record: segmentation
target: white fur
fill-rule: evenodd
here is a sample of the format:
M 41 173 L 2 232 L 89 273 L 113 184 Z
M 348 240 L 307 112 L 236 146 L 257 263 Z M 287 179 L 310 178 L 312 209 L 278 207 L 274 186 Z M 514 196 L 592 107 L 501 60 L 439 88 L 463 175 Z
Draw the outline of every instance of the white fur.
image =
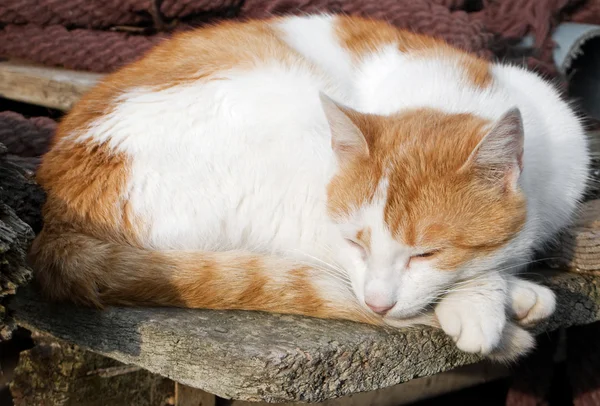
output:
M 459 60 L 447 55 L 418 59 L 400 52 L 395 44 L 388 44 L 355 64 L 335 37 L 330 16 L 289 17 L 277 25 L 281 38 L 320 69 L 287 68 L 274 62 L 258 64 L 251 70 L 234 70 L 218 73 L 224 80 L 191 83 L 159 91 L 148 88 L 128 90 L 112 113 L 94 123 L 87 133 L 77 135 L 79 140 L 104 141 L 133 160 L 127 194 L 136 215 L 145 220 L 148 231 L 145 242 L 147 248 L 205 250 L 249 249 L 343 270 L 349 274 L 356 297 L 363 305 L 366 299 L 379 305 L 397 303 L 388 314 L 390 324 L 399 324 L 398 319 L 417 315 L 444 290 L 451 290 L 435 311 L 442 327 L 464 351 L 490 352 L 504 344 L 522 349 L 531 347 L 530 337 L 510 326 L 508 335 L 522 341 L 501 344 L 506 321 L 504 307 L 510 295 L 515 311 L 526 319 L 538 319 L 554 307 L 553 295 L 526 286 L 507 296 L 508 287 L 520 286 L 521 281 L 504 273 L 502 268 L 528 261 L 533 249 L 539 248 L 570 221 L 585 186 L 589 159 L 584 132 L 576 117 L 549 84 L 523 69 L 498 64 L 492 67 L 493 84 L 483 90 L 469 84 Z M 515 105 L 522 113 L 525 131 L 524 169 L 519 182 L 527 197 L 527 221 L 522 233 L 494 256 L 454 273 L 439 271 L 425 261 L 418 263 L 411 273 L 404 266 L 421 247 L 405 247 L 393 239 L 383 220 L 387 184 L 382 182 L 378 198 L 369 207 L 359 207 L 351 217 L 336 225 L 326 212 L 326 186 L 338 167 L 330 142 L 330 129 L 319 99 L 319 91 L 362 112 L 388 114 L 420 106 L 433 107 L 450 113 L 469 112 L 495 121 Z M 366 226 L 372 230 L 372 255 L 364 262 L 359 252 L 344 240 Z M 336 289 L 330 282 L 320 282 L 325 290 Z M 462 286 L 452 290 L 453 283 L 467 280 Z

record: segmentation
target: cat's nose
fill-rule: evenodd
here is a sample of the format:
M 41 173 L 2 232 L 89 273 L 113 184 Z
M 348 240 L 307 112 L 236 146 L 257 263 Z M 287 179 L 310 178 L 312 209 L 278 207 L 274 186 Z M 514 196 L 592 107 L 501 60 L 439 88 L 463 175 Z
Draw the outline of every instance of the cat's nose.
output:
M 395 306 L 395 302 L 390 304 L 382 305 L 375 305 L 368 302 L 365 302 L 368 307 L 374 312 L 381 315 L 384 315 Z

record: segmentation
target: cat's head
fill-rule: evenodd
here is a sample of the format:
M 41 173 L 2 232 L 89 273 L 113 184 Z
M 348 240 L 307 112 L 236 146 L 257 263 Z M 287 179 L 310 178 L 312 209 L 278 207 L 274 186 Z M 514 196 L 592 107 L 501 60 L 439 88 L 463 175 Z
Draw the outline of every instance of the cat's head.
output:
M 526 220 L 526 203 L 517 181 L 522 170 L 523 142 L 523 127 L 519 110 L 511 109 L 495 123 L 470 114 L 448 114 L 434 109 L 417 109 L 386 117 L 361 114 L 338 104 L 322 95 L 324 109 L 332 131 L 332 145 L 340 167 L 328 186 L 328 207 L 330 215 L 346 242 L 351 265 L 349 270 L 355 293 L 366 306 L 391 318 L 409 317 L 419 312 L 459 278 L 490 269 L 502 249 L 518 235 Z

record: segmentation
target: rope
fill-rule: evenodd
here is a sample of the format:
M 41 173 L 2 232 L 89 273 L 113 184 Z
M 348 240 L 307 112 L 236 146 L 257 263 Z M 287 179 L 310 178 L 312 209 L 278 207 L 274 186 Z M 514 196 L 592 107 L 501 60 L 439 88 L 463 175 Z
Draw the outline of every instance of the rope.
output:
M 130 24 L 162 30 L 181 31 L 212 21 L 230 18 L 266 18 L 275 15 L 304 14 L 318 12 L 336 12 L 382 19 L 402 28 L 443 38 L 454 45 L 487 58 L 496 55 L 505 58 L 517 49 L 514 44 L 525 35 L 533 35 L 536 47 L 525 55 L 521 53 L 513 59 L 551 77 L 557 74 L 552 60 L 553 43 L 551 37 L 552 31 L 559 22 L 570 20 L 591 23 L 600 23 L 600 0 L 302 0 L 106 0 L 102 1 L 80 0 L 2 0 L 0 4 L 0 23 L 8 24 L 0 32 L 0 56 L 17 57 L 44 64 L 97 72 L 110 72 L 136 59 L 168 34 L 140 35 L 90 29 L 111 27 L 122 24 Z
M 6 147 L 9 154 L 16 155 L 22 157 L 38 157 L 44 154 L 49 147 L 51 139 L 56 127 L 56 122 L 48 117 L 41 117 L 27 118 L 15 112 L 8 111 L 0 112 L 0 143 Z
M 150 11 L 154 0 L 105 0 L 101 1 L 79 0 L 1 0 L 0 5 L 0 23 L 9 24 L 25 24 L 30 23 L 43 26 L 50 25 L 60 25 L 93 28 L 101 28 L 116 25 L 134 25 L 152 22 Z
M 164 36 L 132 36 L 124 33 L 77 29 L 70 31 L 59 25 L 45 27 L 30 24 L 22 26 L 10 25 L 0 32 L 0 55 L 4 55 L 28 60 L 51 66 L 61 66 L 72 69 L 99 72 L 110 72 L 136 59 L 160 40 Z

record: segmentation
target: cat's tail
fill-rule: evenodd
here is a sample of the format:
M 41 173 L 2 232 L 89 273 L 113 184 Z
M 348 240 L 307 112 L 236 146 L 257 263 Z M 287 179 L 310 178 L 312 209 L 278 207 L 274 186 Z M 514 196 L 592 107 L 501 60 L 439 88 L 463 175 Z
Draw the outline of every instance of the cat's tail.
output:
M 52 233 L 45 228 L 37 237 L 30 250 L 30 261 L 35 271 L 36 279 L 43 293 L 51 300 L 72 302 L 99 307 L 110 305 L 149 305 L 215 309 L 231 309 L 254 310 L 304 315 L 325 318 L 346 319 L 380 325 L 381 319 L 361 307 L 352 291 L 348 281 L 325 270 L 270 256 L 238 251 L 216 252 L 146 250 L 129 245 L 103 241 L 87 235 L 75 232 Z

